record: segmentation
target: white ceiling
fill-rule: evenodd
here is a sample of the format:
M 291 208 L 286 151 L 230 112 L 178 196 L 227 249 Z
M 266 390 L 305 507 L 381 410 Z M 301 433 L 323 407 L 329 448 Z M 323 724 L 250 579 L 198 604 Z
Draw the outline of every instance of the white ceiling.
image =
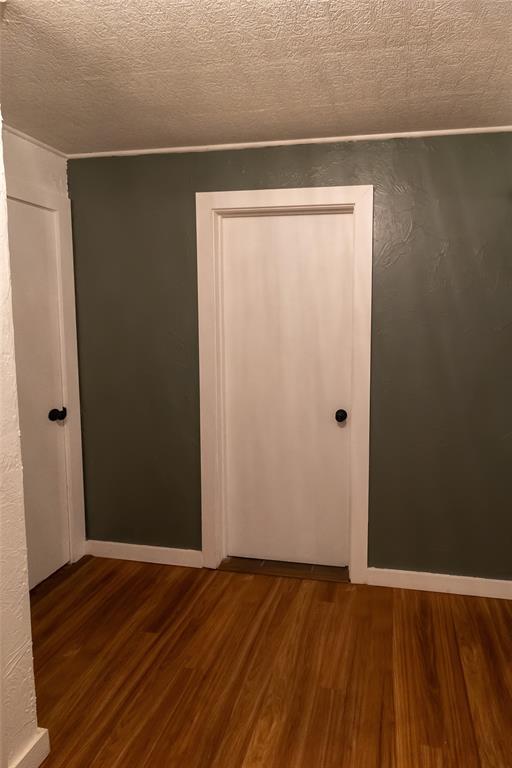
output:
M 7 0 L 2 36 L 2 109 L 6 123 L 68 153 L 457 128 L 512 124 L 512 0 Z

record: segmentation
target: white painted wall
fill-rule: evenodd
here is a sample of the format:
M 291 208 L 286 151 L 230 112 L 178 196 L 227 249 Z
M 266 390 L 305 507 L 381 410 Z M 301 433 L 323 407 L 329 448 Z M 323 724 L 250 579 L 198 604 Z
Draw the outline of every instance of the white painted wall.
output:
M 25 181 L 32 186 L 43 186 L 61 194 L 67 195 L 67 161 L 65 157 L 24 138 L 4 126 L 3 131 L 4 159 L 7 188 L 9 190 L 10 181 L 15 177 L 21 181 Z
M 24 768 L 39 765 L 47 754 L 49 747 L 47 731 L 37 727 L 28 585 L 22 473 L 12 315 L 10 270 L 7 227 L 6 189 L 1 137 L 0 139 L 0 690 L 1 694 L 0 751 L 1 767 L 14 768 L 23 764 Z M 44 162 L 41 171 L 49 174 L 58 184 L 60 178 L 52 164 Z M 9 160 L 14 163 L 19 143 L 14 142 L 15 150 Z

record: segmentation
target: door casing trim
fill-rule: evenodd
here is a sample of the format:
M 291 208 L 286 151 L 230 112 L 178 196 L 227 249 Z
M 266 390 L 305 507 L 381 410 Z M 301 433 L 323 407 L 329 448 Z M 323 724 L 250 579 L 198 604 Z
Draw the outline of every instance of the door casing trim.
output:
M 206 567 L 217 568 L 227 554 L 226 545 L 223 372 L 222 291 L 220 272 L 222 218 L 232 216 L 332 212 L 344 212 L 354 216 L 353 326 L 352 391 L 349 483 L 350 487 L 350 528 L 349 563 L 351 582 L 366 583 L 368 564 L 368 525 L 371 323 L 373 212 L 373 185 L 359 185 L 346 187 L 327 187 L 196 193 L 196 202 L 200 392 L 202 539 L 203 562 Z

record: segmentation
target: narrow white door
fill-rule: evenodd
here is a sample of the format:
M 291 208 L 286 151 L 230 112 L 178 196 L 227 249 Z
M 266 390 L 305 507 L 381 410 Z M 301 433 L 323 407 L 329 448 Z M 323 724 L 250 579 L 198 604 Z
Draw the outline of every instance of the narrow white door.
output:
M 53 409 L 61 409 L 63 405 L 59 313 L 56 226 L 55 212 L 16 200 L 8 200 L 8 224 L 11 261 L 15 350 L 20 419 L 28 555 L 29 585 L 34 586 L 69 561 L 69 533 L 67 509 L 64 420 L 49 421 L 48 414 Z
M 221 270 L 225 447 L 225 499 L 228 555 L 332 565 L 347 565 L 349 557 L 349 476 L 352 345 L 353 215 L 338 211 L 274 212 L 270 214 L 227 216 L 222 221 L 222 266 Z M 342 409 L 348 412 L 347 421 L 338 424 L 334 414 Z

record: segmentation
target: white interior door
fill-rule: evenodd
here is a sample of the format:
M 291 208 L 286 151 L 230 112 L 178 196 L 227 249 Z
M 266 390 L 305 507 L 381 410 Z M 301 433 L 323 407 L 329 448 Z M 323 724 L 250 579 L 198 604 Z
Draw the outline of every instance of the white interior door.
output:
M 69 561 L 69 532 L 66 485 L 65 445 L 65 421 L 50 421 L 48 415 L 51 409 L 60 409 L 63 405 L 57 258 L 56 212 L 16 200 L 8 200 L 8 223 L 11 260 L 15 346 L 23 469 L 29 576 L 29 586 L 34 586 Z
M 351 427 L 352 325 L 354 230 L 353 215 L 339 211 L 277 212 L 267 214 L 227 216 L 222 221 L 222 316 L 225 448 L 224 456 L 227 551 L 229 555 L 331 565 L 347 565 L 349 558 L 349 438 Z M 334 417 L 339 408 L 348 411 L 348 420 L 339 424 Z

